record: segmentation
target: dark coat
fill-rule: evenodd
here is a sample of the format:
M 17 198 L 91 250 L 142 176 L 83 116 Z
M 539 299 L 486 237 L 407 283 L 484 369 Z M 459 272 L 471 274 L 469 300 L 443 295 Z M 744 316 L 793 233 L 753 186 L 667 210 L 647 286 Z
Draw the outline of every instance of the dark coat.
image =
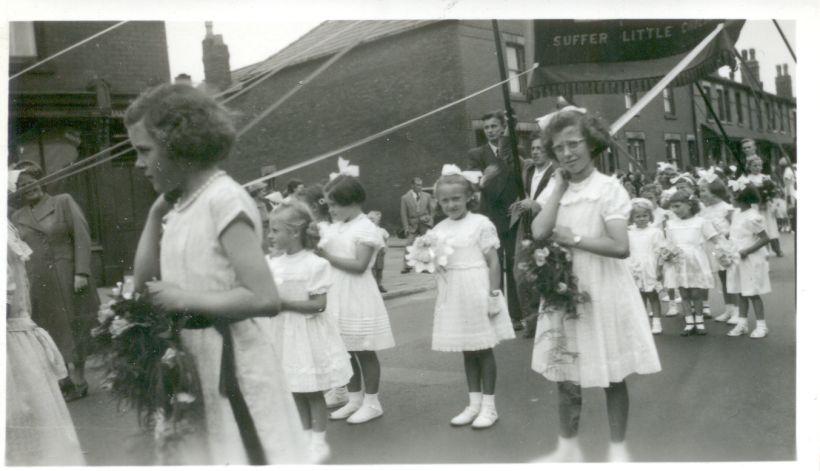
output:
M 480 212 L 488 217 L 494 224 L 500 237 L 514 236 L 514 231 L 510 226 L 509 206 L 518 199 L 516 178 L 512 158 L 511 148 L 507 139 L 503 138 L 499 147 L 500 158 L 495 156 L 488 143 L 468 151 L 466 166 L 468 170 L 478 170 L 483 172 L 489 165 L 496 164 L 499 168 L 500 172 L 486 182 L 481 190 Z
M 12 220 L 19 231 L 22 239 L 29 245 L 33 252 L 27 263 L 27 270 L 30 282 L 33 321 L 50 334 L 67 362 L 77 361 L 77 350 L 86 340 L 89 333 L 85 328 L 95 316 L 100 303 L 91 271 L 91 241 L 87 223 L 80 208 L 68 194 L 60 194 L 55 196 L 47 196 L 34 207 L 26 206 L 13 213 Z M 74 274 L 88 276 L 88 287 L 79 294 L 74 293 Z

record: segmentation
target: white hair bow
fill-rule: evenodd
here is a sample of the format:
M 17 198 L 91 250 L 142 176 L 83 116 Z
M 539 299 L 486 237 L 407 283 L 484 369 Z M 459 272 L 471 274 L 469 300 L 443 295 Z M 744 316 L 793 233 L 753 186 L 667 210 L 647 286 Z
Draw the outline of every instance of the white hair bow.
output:
M 737 179 L 728 181 L 728 185 L 732 191 L 737 192 L 741 191 L 751 184 L 751 182 L 746 176 L 742 176 Z
M 645 208 L 651 211 L 653 211 L 655 207 L 654 203 L 647 199 L 640 197 L 630 199 L 632 204 L 634 208 L 634 206 Z
M 661 161 L 657 163 L 657 171 L 659 172 L 663 172 L 667 170 L 672 170 L 677 171 L 677 167 L 674 163 L 666 162 Z
M 275 191 L 263 197 L 275 205 L 278 205 L 284 202 L 284 198 L 281 192 L 277 191 Z
M 675 177 L 670 179 L 671 184 L 676 184 L 677 182 L 681 180 L 685 180 L 690 183 L 690 184 L 695 185 L 695 181 L 693 177 L 687 172 L 679 175 Z
M 332 172 L 329 177 L 331 181 L 337 177 L 341 175 L 346 175 L 354 177 L 359 177 L 359 166 L 354 165 L 350 165 L 350 161 L 343 158 L 339 156 L 337 164 L 340 172 Z
M 699 170 L 698 172 L 699 178 L 699 182 L 703 182 L 710 183 L 714 181 L 719 178 L 713 167 L 706 170 Z
M 546 129 L 553 118 L 559 113 L 566 111 L 575 111 L 583 114 L 587 114 L 587 109 L 578 107 L 572 105 L 568 105 L 556 111 L 543 116 L 539 118 L 536 118 L 536 122 L 541 130 Z
M 8 170 L 8 192 L 15 192 L 17 188 L 17 182 L 22 171 L 20 170 Z
M 474 184 L 478 184 L 482 176 L 482 172 L 478 171 L 462 171 L 457 165 L 451 164 L 446 164 L 442 167 L 441 176 L 456 175 L 460 175 L 469 181 Z

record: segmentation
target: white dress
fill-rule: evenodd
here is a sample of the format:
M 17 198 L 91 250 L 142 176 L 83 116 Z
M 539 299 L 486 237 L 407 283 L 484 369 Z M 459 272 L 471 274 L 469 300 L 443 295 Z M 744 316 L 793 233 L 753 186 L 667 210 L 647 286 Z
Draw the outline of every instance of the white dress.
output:
M 630 255 L 628 261 L 634 279 L 638 288 L 641 292 L 653 292 L 660 291 L 663 287 L 658 278 L 658 249 L 663 243 L 663 233 L 658 227 L 648 226 L 641 229 L 633 225 L 629 227 L 628 233 L 630 248 Z
M 334 321 L 327 312 L 310 314 L 288 311 L 282 311 L 271 320 L 271 337 L 278 356 L 282 362 L 290 391 L 303 393 L 321 391 L 346 385 L 353 373 L 349 356 Z M 267 259 L 280 297 L 292 301 L 308 301 L 312 295 L 327 294 L 331 284 L 331 268 L 329 263 L 306 249 L 291 255 L 286 254 Z
M 369 220 L 363 213 L 347 222 L 333 222 L 323 232 L 319 246 L 334 256 L 351 259 L 355 258 L 357 244 L 364 244 L 374 248 L 373 254 L 366 270 L 360 274 L 355 274 L 332 267 L 332 284 L 327 297 L 327 311 L 338 319 L 340 333 L 348 351 L 375 351 L 392 348 L 395 344 L 386 308 L 372 271 L 377 253 L 385 244 L 378 227 Z
M 165 217 L 161 246 L 161 272 L 163 281 L 173 283 L 186 290 L 220 292 L 239 287 L 237 275 L 218 239 L 222 231 L 237 218 L 243 217 L 252 223 L 260 248 L 262 226 L 256 204 L 244 189 L 226 174 L 216 179 L 191 202 L 176 205 Z M 230 324 L 234 348 L 236 376 L 266 456 L 268 463 L 307 463 L 308 437 L 302 426 L 293 397 L 287 387 L 282 365 L 268 335 L 271 318 L 251 318 Z M 170 457 L 181 464 L 244 464 L 248 461 L 237 423 L 227 397 L 220 394 L 219 385 L 223 337 L 214 327 L 182 330 L 181 337 L 184 348 L 194 359 L 201 384 L 204 402 L 206 429 L 195 436 L 189 436 L 179 448 L 178 457 Z
M 432 350 L 452 352 L 485 350 L 494 347 L 499 341 L 516 338 L 510 317 L 503 312 L 492 317 L 488 316 L 490 290 L 489 271 L 485 256 L 488 251 L 495 251 L 501 246 L 494 224 L 485 216 L 468 212 L 461 220 L 444 219 L 430 231 L 448 240 L 454 251 L 449 257 L 445 272 L 437 277 L 437 297 L 435 306 L 432 345 Z
M 632 373 L 648 374 L 660 371 L 661 367 L 644 304 L 625 260 L 597 255 L 573 247 L 573 273 L 577 277 L 579 290 L 588 293 L 591 301 L 577 305 L 578 319 L 567 319 L 559 314 L 543 312 L 539 315 L 532 357 L 532 369 L 552 381 L 571 381 L 586 387 L 604 387 L 623 380 Z M 569 227 L 574 233 L 586 237 L 602 237 L 605 233 L 605 222 L 612 220 L 628 220 L 631 207 L 629 196 L 617 179 L 595 171 L 582 182 L 571 182 L 561 199 L 557 217 L 557 225 Z
M 733 265 L 727 271 L 727 293 L 738 293 L 744 296 L 749 296 L 765 294 L 771 291 L 769 275 L 769 264 L 767 258 L 767 248 L 764 246 Z M 755 208 L 736 213 L 733 219 L 730 231 L 730 239 L 739 250 L 752 246 L 757 240 L 757 234 L 765 230 L 763 218 Z
M 732 205 L 722 200 L 710 206 L 701 205 L 701 209 L 698 215 L 711 223 L 720 235 L 721 238 L 728 239 L 730 224 L 730 218 L 735 208 Z M 714 243 L 711 241 L 707 241 L 706 246 L 707 255 L 712 272 L 723 271 L 714 255 Z
M 763 219 L 765 228 L 769 239 L 779 239 L 779 231 L 777 225 L 776 217 L 774 214 L 774 208 L 772 204 L 767 204 L 763 205 L 755 205 Z M 762 186 L 764 181 L 772 179 L 767 175 L 761 173 L 757 174 L 750 174 L 746 177 L 756 186 Z
M 25 262 L 32 250 L 21 240 L 15 230 L 9 225 L 8 235 L 7 284 L 6 389 L 6 466 L 84 466 L 85 462 L 75 429 L 58 384 L 58 380 L 67 376 L 65 365 L 59 350 L 48 333 L 33 322 L 30 316 L 31 307 L 28 281 L 25 268 Z
M 706 241 L 718 234 L 713 225 L 698 215 L 685 219 L 675 218 L 667 221 L 666 230 L 666 238 L 681 250 L 680 260 L 676 263 L 664 262 L 664 286 L 668 288 L 692 288 L 709 289 L 714 286 L 714 278 L 706 249 Z

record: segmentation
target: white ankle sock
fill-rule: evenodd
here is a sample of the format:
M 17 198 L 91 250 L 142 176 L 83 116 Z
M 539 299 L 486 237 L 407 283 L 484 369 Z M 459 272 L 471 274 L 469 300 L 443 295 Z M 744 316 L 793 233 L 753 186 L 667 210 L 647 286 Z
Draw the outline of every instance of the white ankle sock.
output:
M 365 406 L 372 406 L 377 408 L 381 408 L 378 398 L 378 393 L 376 394 L 366 394 L 365 392 L 362 405 Z
M 690 324 L 694 323 L 694 319 L 693 316 L 689 315 L 687 316 L 685 316 L 685 322 L 686 324 Z M 702 323 L 702 319 L 701 317 L 701 321 Z
M 362 390 L 358 391 L 352 392 L 348 392 L 348 401 L 349 403 L 358 404 L 362 404 L 365 395 L 364 394 Z
M 481 405 L 482 408 L 489 408 L 494 410 L 495 408 L 495 396 L 493 395 L 486 395 L 486 394 L 482 396 Z
M 704 319 L 703 315 L 696 315 L 695 318 L 695 323 L 701 323 L 701 325 L 704 321 Z
M 325 443 L 326 441 L 326 432 L 324 431 L 318 431 L 312 430 L 311 433 L 311 441 L 315 443 Z
M 765 320 L 758 320 L 756 324 L 756 328 L 757 327 L 765 329 L 766 328 L 766 324 Z
M 482 394 L 479 392 L 469 392 L 469 407 L 472 409 L 477 410 L 480 408 L 482 400 Z
M 578 437 L 566 438 L 559 435 L 558 438 L 558 448 L 560 449 L 572 447 L 578 448 Z

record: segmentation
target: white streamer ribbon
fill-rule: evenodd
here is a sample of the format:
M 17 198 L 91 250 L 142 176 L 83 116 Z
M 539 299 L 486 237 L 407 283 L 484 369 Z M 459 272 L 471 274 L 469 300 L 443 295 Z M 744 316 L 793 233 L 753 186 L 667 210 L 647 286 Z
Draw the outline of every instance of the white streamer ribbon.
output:
M 359 166 L 354 165 L 350 165 L 350 161 L 339 156 L 337 164 L 340 172 L 332 172 L 329 177 L 331 181 L 337 177 L 341 175 L 345 175 L 353 177 L 359 177 Z
M 728 181 L 728 185 L 732 191 L 737 192 L 741 191 L 751 184 L 751 182 L 746 176 L 742 176 L 737 179 Z
M 480 181 L 483 174 L 479 171 L 462 171 L 457 165 L 451 164 L 446 164 L 442 167 L 441 176 L 456 175 L 460 175 L 469 181 L 474 184 L 478 184 Z
M 670 169 L 674 171 L 677 171 L 677 167 L 674 163 L 664 162 L 662 161 L 657 163 L 657 171 L 659 172 L 663 172 Z
M 710 169 L 704 170 L 698 170 L 699 179 L 699 183 L 702 182 L 710 183 L 714 181 L 719 178 L 713 167 L 708 168 Z

